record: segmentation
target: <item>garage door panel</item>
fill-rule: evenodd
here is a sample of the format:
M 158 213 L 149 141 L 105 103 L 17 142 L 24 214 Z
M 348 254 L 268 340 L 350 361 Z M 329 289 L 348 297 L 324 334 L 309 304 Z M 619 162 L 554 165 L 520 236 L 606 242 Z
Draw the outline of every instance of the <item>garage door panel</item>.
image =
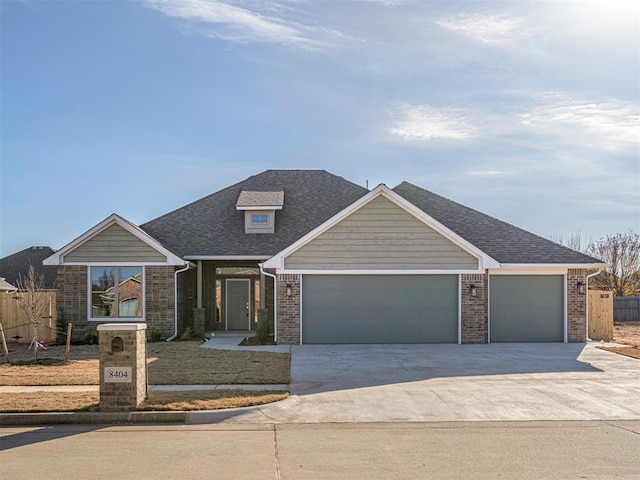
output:
M 457 343 L 457 299 L 458 281 L 456 275 L 414 276 L 382 276 L 378 275 L 330 276 L 318 276 L 304 275 L 303 280 L 303 296 L 302 319 L 303 343 Z
M 490 329 L 492 342 L 559 342 L 564 340 L 564 277 L 560 275 L 504 275 L 506 276 L 491 276 L 490 296 Z

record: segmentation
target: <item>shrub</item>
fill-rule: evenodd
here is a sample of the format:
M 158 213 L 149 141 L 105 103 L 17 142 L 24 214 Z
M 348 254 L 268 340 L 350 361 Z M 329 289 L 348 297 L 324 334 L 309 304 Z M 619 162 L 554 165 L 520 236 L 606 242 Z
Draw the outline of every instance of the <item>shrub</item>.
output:
M 157 326 L 153 326 L 155 327 L 150 328 L 148 332 L 149 336 L 149 342 L 158 342 L 162 341 L 162 333 L 161 329 Z
M 97 345 L 99 342 L 99 337 L 97 332 L 88 332 L 90 333 L 86 333 L 83 337 L 83 342 L 88 345 Z

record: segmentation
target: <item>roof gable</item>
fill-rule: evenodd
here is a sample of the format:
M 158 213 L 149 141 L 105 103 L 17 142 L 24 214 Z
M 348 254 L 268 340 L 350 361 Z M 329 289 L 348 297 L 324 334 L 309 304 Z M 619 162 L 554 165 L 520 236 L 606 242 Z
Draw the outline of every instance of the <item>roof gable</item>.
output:
M 43 265 L 72 265 L 77 264 L 81 265 L 95 263 L 105 264 L 114 263 L 131 263 L 149 265 L 184 265 L 184 261 L 167 249 L 141 229 L 118 215 L 113 214 L 97 225 L 59 250 L 43 261 Z
M 330 231 L 358 211 L 381 197 L 415 220 L 427 230 L 436 234 L 431 238 L 445 239 L 450 249 L 473 257 L 477 260 L 476 264 L 472 269 L 467 262 L 465 270 L 480 271 L 486 268 L 497 267 L 498 263 L 489 256 L 445 226 L 425 213 L 397 194 L 386 186 L 382 184 L 349 206 L 267 261 L 264 265 L 267 268 L 285 269 L 287 265 L 287 258 L 295 259 L 296 252 L 300 252 L 307 246 L 319 239 L 326 233 Z M 417 261 L 415 270 L 434 270 L 424 263 L 420 269 Z

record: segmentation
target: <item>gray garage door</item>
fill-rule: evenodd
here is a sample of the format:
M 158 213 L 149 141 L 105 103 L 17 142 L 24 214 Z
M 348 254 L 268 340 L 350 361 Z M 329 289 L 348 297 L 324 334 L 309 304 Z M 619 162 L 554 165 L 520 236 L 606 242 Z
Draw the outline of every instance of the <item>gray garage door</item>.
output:
M 506 275 L 506 276 L 490 276 L 490 334 L 492 342 L 560 342 L 564 340 L 564 277 L 559 275 Z
M 385 276 L 377 275 L 303 275 L 302 328 L 303 343 L 309 344 L 366 343 L 455 343 L 458 339 L 458 277 L 454 275 L 409 276 L 395 275 Z

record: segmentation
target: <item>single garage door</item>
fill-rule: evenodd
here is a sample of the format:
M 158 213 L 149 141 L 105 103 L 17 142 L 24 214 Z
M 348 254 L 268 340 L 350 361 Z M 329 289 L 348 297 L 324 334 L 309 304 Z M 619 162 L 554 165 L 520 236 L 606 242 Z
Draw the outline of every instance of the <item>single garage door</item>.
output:
M 458 275 L 430 275 L 426 276 L 392 275 L 387 276 L 377 275 L 304 275 L 302 289 L 302 339 L 305 344 L 392 343 L 456 343 L 458 339 Z
M 560 275 L 503 275 L 490 277 L 490 330 L 491 342 L 562 342 L 564 338 L 564 277 Z

